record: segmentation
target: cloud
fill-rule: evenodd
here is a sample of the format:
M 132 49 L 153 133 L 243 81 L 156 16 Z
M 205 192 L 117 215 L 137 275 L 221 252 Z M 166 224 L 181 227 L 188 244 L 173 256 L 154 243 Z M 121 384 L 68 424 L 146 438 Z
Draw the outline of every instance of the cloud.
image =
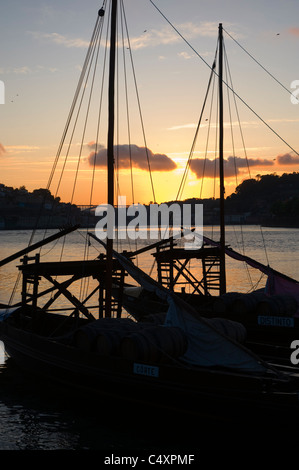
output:
M 159 30 L 153 29 L 144 32 L 141 36 L 130 39 L 130 45 L 132 49 L 139 49 L 161 45 L 167 45 L 179 43 L 183 40 L 181 38 L 171 26 L 166 25 Z M 213 37 L 217 36 L 218 24 L 211 22 L 203 22 L 199 24 L 195 24 L 191 22 L 187 22 L 176 26 L 177 30 L 188 40 L 192 39 L 199 36 L 204 36 Z
M 299 155 L 295 156 L 288 153 L 287 153 L 283 155 L 278 155 L 276 160 L 279 165 L 288 165 L 299 164 Z
M 26 66 L 22 66 L 20 67 L 16 67 L 0 68 L 0 73 L 3 74 L 8 74 L 13 73 L 19 75 L 26 75 L 32 73 L 32 69 L 30 67 Z
M 59 70 L 55 67 L 46 67 L 42 65 L 37 65 L 36 68 L 38 71 L 48 71 L 52 73 L 54 73 L 58 71 Z
M 31 145 L 7 145 L 4 147 L 0 142 L 0 157 L 8 156 L 9 157 L 14 157 L 20 154 L 24 154 L 31 153 L 35 151 L 40 150 L 40 147 Z
M 181 52 L 177 54 L 179 55 L 178 56 L 181 58 L 188 60 L 192 58 L 192 55 L 191 55 L 186 52 Z
M 297 118 L 293 119 L 292 117 L 292 119 L 288 118 L 282 118 L 278 119 L 269 119 L 268 122 L 283 123 L 290 123 L 299 122 L 299 119 Z
M 164 25 L 160 30 L 154 29 L 146 30 L 142 35 L 130 39 L 130 45 L 132 49 L 140 49 L 148 47 L 154 47 L 160 45 L 169 45 L 183 42 L 182 39 L 170 25 Z M 175 27 L 185 39 L 189 41 L 197 37 L 217 37 L 219 24 L 216 22 L 205 22 L 197 23 L 187 22 L 181 24 L 175 25 Z M 230 34 L 233 34 L 236 39 L 241 35 L 229 31 Z M 231 28 L 232 24 L 226 24 L 226 29 Z
M 24 67 L 17 67 L 13 69 L 13 73 L 17 74 L 26 75 L 31 73 L 31 69 L 27 66 L 22 66 Z
M 132 37 L 130 40 L 130 45 L 131 49 L 140 49 L 162 45 L 168 45 L 181 43 L 182 39 L 170 25 L 166 25 L 159 29 L 152 29 L 144 31 L 140 36 Z M 189 41 L 197 37 L 217 37 L 218 31 L 218 22 L 202 22 L 198 24 L 187 22 L 175 26 L 182 36 Z M 38 31 L 28 31 L 27 33 L 37 40 L 43 39 L 68 48 L 86 48 L 90 45 L 87 40 L 80 38 L 70 38 L 64 35 L 55 32 L 49 33 Z M 231 25 L 226 25 L 227 29 Z M 234 37 L 238 37 L 235 33 Z
M 236 121 L 232 122 L 223 122 L 224 128 L 238 127 L 242 126 L 242 128 L 256 128 L 260 126 L 260 123 L 257 121 L 246 121 L 238 122 L 240 121 Z M 166 130 L 174 131 L 172 130 L 189 129 L 193 129 L 197 128 L 198 124 L 196 123 L 189 123 L 187 124 L 183 124 L 170 127 Z M 209 126 L 211 128 L 218 128 L 218 124 L 214 123 L 209 124 L 205 122 L 201 124 L 201 128 L 205 128 Z
M 25 65 L 25 66 L 18 67 L 14 67 L 0 68 L 0 73 L 3 74 L 7 74 L 26 75 L 38 73 L 44 71 L 54 73 L 58 71 L 58 69 L 54 67 L 48 67 L 41 65 L 37 65 L 33 68 Z
M 166 26 L 159 30 L 154 29 L 144 32 L 141 36 L 130 38 L 130 45 L 131 49 L 142 49 L 147 47 L 151 47 L 163 44 L 173 44 L 179 42 L 179 37 L 170 26 Z
M 52 32 L 54 33 L 45 33 L 37 31 L 28 31 L 28 33 L 32 35 L 35 39 L 45 39 L 56 44 L 61 45 L 68 48 L 87 48 L 89 45 L 89 41 L 87 41 L 81 38 L 69 38 L 65 36 L 58 33 Z
M 288 32 L 292 35 L 294 36 L 298 36 L 299 38 L 299 27 L 293 27 L 289 28 Z
M 39 146 L 21 145 L 11 145 L 13 146 L 8 146 L 6 147 L 9 152 L 14 153 L 26 152 L 34 150 L 39 150 L 40 148 Z
M 226 178 L 235 176 L 241 173 L 241 169 L 255 166 L 273 166 L 274 162 L 273 160 L 254 158 L 245 159 L 245 158 L 229 156 L 228 158 L 224 160 L 224 175 Z M 195 158 L 190 163 L 190 169 L 197 177 L 199 179 L 203 177 L 212 178 L 219 176 L 219 158 L 212 160 L 200 158 Z
M 148 170 L 148 165 L 147 154 L 150 162 L 150 167 L 152 171 L 171 171 L 177 168 L 176 163 L 164 154 L 155 154 L 148 148 L 146 153 L 146 147 L 140 147 L 136 145 L 114 145 L 114 155 L 117 166 L 121 169 L 130 169 L 130 158 L 132 161 L 132 166 L 142 170 Z M 96 145 L 93 141 L 87 145 L 92 151 L 88 157 L 89 164 L 107 168 L 106 167 L 107 163 L 107 149 L 101 144 Z
M 169 45 L 183 42 L 182 39 L 170 25 L 166 25 L 159 29 L 152 29 L 144 31 L 141 35 L 130 39 L 130 45 L 131 49 L 140 49 L 162 45 Z M 180 24 L 174 26 L 186 40 L 191 40 L 197 37 L 217 37 L 218 33 L 218 22 L 204 22 L 198 23 L 200 24 L 188 22 Z M 89 46 L 89 42 L 87 40 L 80 38 L 71 38 L 55 32 L 49 33 L 38 31 L 27 31 L 32 37 L 38 40 L 44 39 L 53 43 L 64 46 L 68 48 L 85 48 Z M 227 23 L 226 28 L 232 27 Z M 234 33 L 234 38 L 238 37 L 238 35 Z
M 0 142 L 0 157 L 1 157 L 6 154 L 6 150 L 2 144 Z
M 172 131 L 172 130 L 189 129 L 195 129 L 197 126 L 198 125 L 194 123 L 190 123 L 188 124 L 184 124 L 170 127 L 170 128 L 167 129 Z

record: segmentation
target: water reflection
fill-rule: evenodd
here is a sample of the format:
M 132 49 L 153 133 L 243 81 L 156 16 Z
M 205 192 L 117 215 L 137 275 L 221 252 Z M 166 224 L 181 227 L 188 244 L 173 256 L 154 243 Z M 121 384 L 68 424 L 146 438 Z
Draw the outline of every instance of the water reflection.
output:
M 0 450 L 53 450 L 72 450 L 76 449 L 79 437 L 72 431 L 68 429 L 68 425 L 62 421 L 58 413 L 53 412 L 48 414 L 43 413 L 24 405 L 14 404 L 11 399 L 3 403 L 3 397 L 2 395 L 0 406 L 0 419 L 1 423 L 0 440 Z
M 85 395 L 72 395 L 72 390 L 64 390 L 44 383 L 25 375 L 17 369 L 11 359 L 7 359 L 0 367 L 0 450 L 93 450 L 110 451 L 132 449 L 143 451 L 149 449 L 166 449 L 193 448 L 194 444 L 181 439 L 180 433 L 175 432 L 179 442 L 172 441 L 164 434 L 163 427 L 166 423 L 157 419 L 153 422 L 151 416 L 133 404 L 129 406 L 99 396 L 97 400 Z M 178 422 L 175 413 L 173 429 Z M 153 425 L 159 425 L 153 434 Z
M 72 429 L 73 418 L 63 415 L 64 408 L 60 408 L 59 401 L 55 395 L 50 396 L 44 402 L 42 388 L 37 387 L 33 379 L 26 378 L 14 364 L 12 360 L 6 355 L 3 343 L 1 340 L 0 343 L 0 450 L 57 450 L 64 449 L 69 450 L 76 449 L 79 439 L 79 434 Z
M 6 357 L 2 342 L 0 342 L 0 450 L 58 450 L 62 449 L 71 450 L 85 449 L 110 450 L 132 448 L 147 449 L 155 447 L 165 452 L 167 448 L 165 440 L 168 434 L 163 433 L 162 422 L 156 421 L 154 435 L 152 424 L 148 426 L 143 409 L 133 422 L 130 409 L 117 411 L 115 404 L 109 409 L 105 402 L 97 401 L 101 411 L 96 415 L 92 407 L 86 411 L 83 403 L 91 400 L 84 395 L 77 401 L 71 400 L 69 395 L 65 396 L 55 389 L 51 391 L 13 373 L 13 369 Z M 258 227 L 245 227 L 243 235 L 237 234 L 231 226 L 227 231 L 227 243 L 243 254 L 243 242 L 246 247 L 245 254 L 267 264 L 268 258 L 272 267 L 298 279 L 298 261 L 296 257 L 299 247 L 298 229 L 264 229 L 266 252 Z M 228 287 L 237 290 L 247 291 L 251 285 L 260 282 L 259 288 L 266 282 L 259 272 L 244 269 L 243 264 L 227 260 Z M 24 247 L 27 242 L 27 232 L 1 232 L 0 259 Z M 16 276 L 19 260 L 0 268 L 0 302 L 7 302 Z M 199 423 L 189 420 L 187 426 L 180 428 L 177 421 L 177 416 L 173 414 L 169 427 L 176 431 L 177 439 L 185 445 L 187 441 L 186 429 L 198 429 Z M 76 238 L 72 233 L 71 242 L 66 248 L 70 260 L 78 256 L 78 247 L 83 237 Z M 149 253 L 143 259 L 145 271 L 150 272 L 154 258 Z M 47 253 L 46 259 L 57 259 L 58 245 Z M 211 435 L 214 448 L 223 448 L 216 443 L 215 430 L 220 430 L 220 427 L 213 427 Z M 178 441 L 172 440 L 173 450 L 178 452 L 180 448 Z M 250 435 L 250 447 L 254 448 L 252 442 L 255 435 Z M 223 431 L 219 438 L 220 442 L 227 433 Z M 190 451 L 196 450 L 190 439 Z M 206 429 L 202 421 L 199 427 Z M 93 255 L 97 256 L 98 252 L 94 250 Z M 197 433 L 193 438 L 197 441 Z M 281 434 L 277 429 L 277 435 Z
M 2 341 L 0 341 L 0 366 L 4 364 L 5 362 L 5 354 L 4 345 Z
M 269 264 L 272 268 L 298 280 L 298 261 L 295 254 L 299 252 L 299 244 L 298 229 L 285 229 L 265 228 L 261 229 L 257 226 L 247 226 L 240 229 L 229 225 L 226 230 L 226 243 L 237 251 L 255 259 L 264 264 Z M 250 291 L 253 287 L 258 288 L 264 287 L 266 281 L 259 272 L 251 268 L 246 267 L 244 263 L 233 261 L 227 257 L 227 290 L 240 290 L 244 292 Z M 86 234 L 84 230 L 80 230 L 71 234 L 67 238 L 68 242 L 64 245 L 62 240 L 45 246 L 41 252 L 41 261 L 56 261 L 60 259 L 62 246 L 66 260 L 84 259 L 84 239 Z M 30 232 L 22 231 L 0 232 L 0 259 L 25 247 Z M 18 274 L 16 267 L 21 263 L 18 259 L 0 268 L 0 303 L 8 302 Z M 141 255 L 136 261 L 139 266 L 155 278 L 157 269 L 153 265 L 154 259 L 150 251 Z M 103 249 L 95 240 L 88 249 L 90 259 L 95 259 Z M 75 296 L 79 296 L 85 288 L 85 281 L 81 280 L 71 286 Z M 204 234 L 219 241 L 219 229 L 205 226 Z M 195 259 L 189 267 L 196 276 L 201 274 L 201 263 Z M 68 307 L 70 303 L 62 296 L 57 300 L 56 305 L 63 308 Z M 128 241 L 124 240 L 121 246 L 115 245 L 116 250 L 128 250 L 132 249 Z M 21 283 L 18 284 L 12 304 L 20 298 Z M 40 282 L 40 290 L 49 287 L 43 278 Z M 144 246 L 149 244 L 150 240 L 141 240 L 137 242 Z M 37 236 L 42 237 L 43 232 L 39 230 Z

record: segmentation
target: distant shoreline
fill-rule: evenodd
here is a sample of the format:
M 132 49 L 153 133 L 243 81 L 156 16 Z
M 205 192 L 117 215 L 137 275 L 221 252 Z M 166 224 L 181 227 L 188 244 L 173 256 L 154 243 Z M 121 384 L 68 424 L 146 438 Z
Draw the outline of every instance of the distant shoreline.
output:
M 244 227 L 249 226 L 258 226 L 276 228 L 288 228 L 299 229 L 299 221 L 287 222 L 283 220 L 264 220 L 262 224 L 257 221 L 235 222 L 228 222 L 225 224 L 227 227 L 232 226 L 240 226 Z M 1 232 L 5 231 L 30 230 L 35 230 L 33 229 L 42 230 L 60 230 L 66 226 L 60 225 L 54 225 L 52 226 L 47 226 L 41 225 L 37 227 L 34 225 L 17 225 L 5 227 L 0 227 Z M 89 224 L 80 224 L 80 229 L 91 229 L 95 228 L 97 221 L 95 223 Z M 208 222 L 203 224 L 204 227 L 211 226 L 218 227 L 219 223 Z

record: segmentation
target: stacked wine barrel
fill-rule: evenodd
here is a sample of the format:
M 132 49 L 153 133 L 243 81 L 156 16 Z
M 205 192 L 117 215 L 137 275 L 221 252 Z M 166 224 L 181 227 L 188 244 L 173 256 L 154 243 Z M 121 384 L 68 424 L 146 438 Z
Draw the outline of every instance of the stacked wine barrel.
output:
M 131 360 L 135 360 L 155 362 L 164 362 L 181 356 L 185 353 L 188 343 L 184 332 L 179 328 L 162 326 L 159 322 L 158 318 L 154 321 L 143 322 L 138 323 L 126 318 L 107 318 L 93 321 L 75 331 L 73 342 L 75 346 L 82 350 L 108 356 L 113 355 L 121 356 Z
M 224 295 L 215 300 L 213 307 L 214 316 L 216 315 L 238 321 L 245 325 L 251 324 L 252 322 L 256 323 L 258 316 L 269 317 L 275 317 L 296 318 L 299 313 L 299 306 L 296 298 L 290 295 L 277 295 L 269 296 L 262 292 L 254 292 L 246 294 L 242 294 L 233 292 Z

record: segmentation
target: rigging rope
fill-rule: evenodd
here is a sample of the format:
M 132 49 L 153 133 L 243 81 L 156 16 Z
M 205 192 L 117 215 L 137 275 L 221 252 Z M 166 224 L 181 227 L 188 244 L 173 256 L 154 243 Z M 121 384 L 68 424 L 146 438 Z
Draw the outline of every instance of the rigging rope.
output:
M 239 100 L 271 131 L 288 147 L 297 155 L 299 155 L 299 153 L 284 139 L 256 112 L 251 107 L 245 100 L 243 100 L 223 79 L 223 84 L 230 89 Z M 192 50 L 205 64 L 207 66 L 211 69 L 212 68 L 208 63 L 196 50 L 190 43 L 179 31 L 162 12 L 155 4 L 153 0 L 149 0 L 156 9 L 163 17 L 168 23 L 183 40 Z M 214 73 L 219 77 L 218 73 L 214 69 Z
M 121 0 L 121 4 L 123 12 L 124 22 L 125 27 L 127 36 L 129 53 L 130 57 L 131 64 L 134 82 L 135 84 L 136 96 L 138 104 L 140 118 L 143 136 L 145 147 L 146 155 L 149 171 L 150 179 L 152 190 L 153 195 L 154 203 L 156 203 L 156 199 L 154 186 L 152 174 L 151 169 L 150 160 L 148 150 L 145 133 L 144 123 L 141 111 L 141 106 L 140 99 L 137 86 L 137 82 L 134 64 L 133 63 L 132 51 L 129 36 L 127 22 L 123 4 L 123 0 Z
M 189 170 L 191 160 L 194 152 L 195 145 L 197 140 L 199 129 L 201 125 L 202 119 L 206 104 L 213 76 L 213 71 L 216 65 L 214 60 L 213 66 L 212 67 L 212 71 L 209 79 L 208 86 L 204 100 L 203 106 L 201 112 L 197 126 L 197 127 L 191 148 L 186 166 L 184 172 L 178 191 L 176 198 L 177 201 L 181 196 L 186 182 L 187 175 Z
M 71 121 L 79 96 L 82 86 L 84 78 L 88 69 L 88 65 L 90 60 L 91 55 L 94 54 L 94 48 L 97 38 L 99 34 L 99 24 L 102 23 L 102 17 L 98 16 L 96 22 L 90 43 L 88 49 L 88 50 L 83 67 L 79 80 L 75 94 L 67 120 L 67 121 L 58 149 L 57 153 L 48 183 L 47 188 L 48 190 L 50 186 L 57 166 L 57 165 L 67 134 Z M 80 107 L 82 103 L 82 98 L 81 100 Z M 90 66 L 89 69 L 90 72 Z
M 127 74 L 126 53 L 126 49 L 125 42 L 129 43 L 128 32 L 124 25 L 125 19 L 125 14 L 124 5 L 121 0 L 121 10 L 120 21 L 121 37 L 122 51 L 123 67 L 124 79 L 125 109 L 127 126 L 128 146 L 129 154 L 130 170 L 131 192 L 132 204 L 135 205 L 134 181 L 133 168 L 132 147 L 131 132 L 130 115 L 129 111 L 130 107 L 129 103 L 128 82 Z M 137 249 L 137 239 L 135 239 L 135 252 Z M 131 250 L 131 241 L 129 236 L 129 245 Z M 125 38 L 125 28 L 127 34 Z M 136 260 L 138 266 L 138 256 Z
M 101 22 L 101 18 L 98 14 L 96 21 L 92 34 L 86 56 L 74 96 L 67 119 L 66 123 L 58 149 L 55 158 L 46 187 L 45 189 L 49 191 L 54 175 L 61 153 L 70 125 L 71 121 L 79 95 L 90 58 L 93 48 L 98 33 L 99 23 Z M 40 218 L 42 214 L 47 196 L 46 191 L 41 202 L 39 212 L 37 216 L 35 226 L 32 231 L 28 244 L 28 248 L 32 244 L 38 225 Z M 9 302 L 9 306 L 12 302 L 20 280 L 21 274 L 19 271 Z M 44 231 L 44 238 L 46 234 L 46 230 Z M 104 0 L 103 5 L 104 5 L 106 0 Z
M 254 58 L 252 54 L 251 54 L 227 31 L 223 28 L 223 29 L 225 32 L 238 46 L 252 59 L 272 78 L 273 79 L 285 90 L 292 96 L 295 97 L 298 102 L 299 102 L 299 99 L 287 88 L 271 73 L 256 59 Z
M 134 206 L 135 200 L 134 192 L 133 173 L 132 155 L 131 148 L 131 137 L 130 124 L 129 107 L 128 94 L 127 79 L 127 75 L 128 74 L 124 73 L 125 87 L 126 112 L 127 118 L 127 129 L 128 135 L 129 153 L 130 165 L 131 183 L 131 187 L 132 203 Z M 122 35 L 123 57 L 123 64 L 124 72 L 126 72 L 126 56 L 124 52 L 125 51 L 124 30 L 124 15 L 125 14 L 121 15 L 121 29 Z M 121 5 L 123 13 L 124 13 L 124 6 L 122 1 Z
M 241 125 L 241 122 L 237 105 L 235 93 L 233 93 L 234 103 L 235 105 L 235 109 L 238 121 L 241 138 L 243 146 L 243 150 L 244 152 L 248 170 L 249 176 L 251 179 L 251 174 L 250 169 L 245 143 L 244 137 Z M 230 81 L 232 91 L 233 89 L 234 91 L 230 69 L 226 52 L 226 50 L 224 42 L 223 41 L 224 49 L 224 55 L 227 67 L 228 77 Z
M 211 126 L 213 107 L 213 99 L 215 87 L 215 76 L 213 73 L 213 83 L 211 95 L 212 99 L 211 99 L 209 115 L 208 120 L 208 129 L 206 142 L 205 153 L 202 176 L 201 183 L 200 195 L 200 199 L 202 198 L 203 190 L 203 185 L 205 173 L 206 164 L 208 151 L 209 142 L 210 136 Z
M 230 100 L 230 95 L 229 91 L 231 90 L 234 101 L 235 109 L 237 116 L 242 141 L 249 175 L 251 178 L 249 165 L 244 140 L 236 99 L 236 95 L 234 91 L 230 69 L 225 47 L 224 44 L 224 57 L 225 63 L 226 81 L 230 83 L 227 89 L 227 95 L 230 119 L 231 127 L 230 125 L 235 169 L 236 186 L 238 186 L 237 170 L 236 161 L 234 139 L 232 123 L 232 112 Z M 201 123 L 203 111 L 205 107 L 211 83 L 211 78 L 218 74 L 214 74 L 216 59 L 218 48 L 218 42 L 214 61 L 213 63 L 207 91 L 205 96 L 203 108 L 200 117 L 196 130 L 190 153 L 179 188 L 176 201 L 181 197 L 186 181 L 188 171 L 190 167 L 190 163 L 192 158 L 196 141 Z M 207 154 L 208 138 L 207 141 L 204 163 L 200 197 L 202 196 L 203 183 Z M 253 290 L 253 284 L 248 266 L 245 264 L 246 270 L 250 285 Z M 244 236 L 241 226 L 241 236 L 243 251 L 244 253 Z M 262 233 L 263 245 L 267 260 L 268 260 L 268 257 L 263 235 Z M 209 122 L 208 137 L 209 135 L 212 106 L 211 104 Z M 216 174 L 215 174 L 214 183 L 214 198 L 215 196 L 215 186 Z M 215 173 L 216 173 L 216 149 L 215 151 Z M 258 284 L 263 276 L 261 277 L 257 284 Z M 217 141 L 217 134 L 216 136 L 216 143 Z
M 238 172 L 236 164 L 235 140 L 234 137 L 233 128 L 232 113 L 229 90 L 227 87 L 227 93 L 228 111 L 230 119 L 230 129 L 232 145 L 232 149 L 233 153 L 232 153 L 234 164 L 235 175 L 236 181 L 236 188 L 238 185 L 238 179 L 237 172 Z M 227 57 L 225 53 L 225 47 L 223 47 L 224 51 L 224 67 L 226 76 L 226 80 L 228 76 L 228 61 Z
M 244 142 L 244 138 L 241 126 L 238 109 L 236 101 L 235 95 L 233 95 L 235 104 L 235 108 L 238 119 L 242 142 L 243 142 L 243 147 L 245 155 L 249 176 L 251 179 L 251 175 L 249 163 L 247 156 L 246 147 Z M 227 79 L 227 81 L 230 80 L 230 84 L 232 89 L 233 89 L 232 79 L 229 66 L 228 59 L 224 42 L 223 43 L 224 49 L 224 53 L 226 69 L 228 74 Z M 265 240 L 263 234 L 262 227 L 260 224 L 260 229 L 262 237 L 263 247 L 265 255 L 268 265 L 269 265 L 268 255 Z M 241 229 L 242 240 L 243 246 L 243 252 L 245 253 L 244 241 L 243 236 L 242 225 L 240 225 Z M 245 262 L 245 264 L 248 274 L 248 276 L 252 284 L 252 282 L 248 266 Z M 236 180 L 238 186 L 237 177 L 237 171 L 235 159 L 235 153 L 234 155 L 234 159 L 236 175 Z M 229 97 L 229 91 L 227 88 L 227 93 Z

